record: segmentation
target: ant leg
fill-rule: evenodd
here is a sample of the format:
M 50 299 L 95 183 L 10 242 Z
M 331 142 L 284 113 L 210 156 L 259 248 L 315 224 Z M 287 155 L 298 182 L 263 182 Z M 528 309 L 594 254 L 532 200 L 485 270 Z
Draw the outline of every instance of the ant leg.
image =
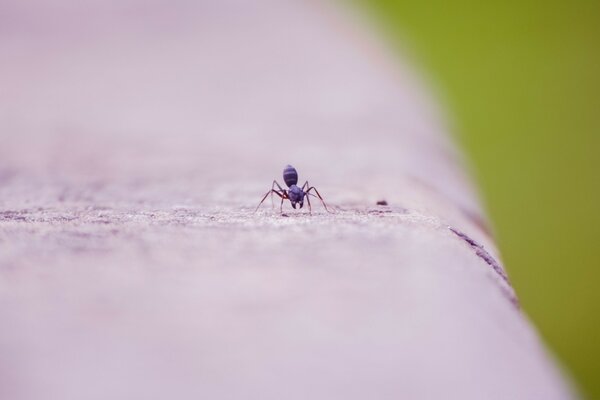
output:
M 272 191 L 275 190 L 275 186 L 277 186 L 278 187 L 280 192 L 283 193 L 285 193 L 285 191 L 279 184 L 275 179 L 272 184 L 272 188 L 271 189 Z M 273 196 L 273 192 L 271 192 L 271 197 L 272 207 L 274 208 Z
M 283 210 L 282 209 L 284 200 L 287 199 L 289 199 L 289 197 L 286 190 L 283 190 L 283 195 L 281 196 L 280 213 L 283 214 Z
M 305 193 L 310 194 L 310 191 L 313 190 L 316 192 L 318 198 L 319 198 L 326 210 L 328 212 L 333 213 L 328 208 L 322 197 L 316 188 L 313 186 L 314 187 L 310 187 Z
M 284 197 L 287 197 L 285 193 L 285 191 L 283 194 L 278 192 L 277 190 L 272 189 L 266 193 L 258 205 L 254 212 L 255 213 L 257 212 L 260 206 L 264 202 L 268 195 L 276 194 L 280 197 L 282 198 L 282 204 L 283 202 Z
M 305 188 L 309 187 L 309 183 L 307 180 L 303 185 L 301 189 L 303 192 L 308 204 L 309 208 L 309 214 L 312 215 L 312 209 L 310 201 L 309 194 L 306 190 L 305 192 Z
M 306 199 L 308 204 L 309 210 L 309 214 L 312 215 L 312 209 L 310 199 L 309 193 L 306 193 L 305 191 L 304 196 Z

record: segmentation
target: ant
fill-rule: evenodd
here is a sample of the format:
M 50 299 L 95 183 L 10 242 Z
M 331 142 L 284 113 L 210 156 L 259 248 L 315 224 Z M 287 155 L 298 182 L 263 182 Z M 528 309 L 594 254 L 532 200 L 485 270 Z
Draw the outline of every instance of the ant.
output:
M 272 199 L 273 194 L 278 195 L 281 199 L 280 212 L 283 213 L 282 209 L 284 200 L 289 199 L 294 210 L 298 204 L 301 209 L 304 203 L 304 199 L 306 198 L 308 205 L 310 214 L 312 214 L 312 209 L 310 201 L 310 196 L 317 197 L 320 199 L 327 212 L 331 212 L 328 208 L 318 191 L 314 186 L 310 186 L 307 180 L 302 187 L 297 186 L 298 180 L 298 174 L 295 168 L 289 164 L 284 168 L 283 175 L 284 183 L 290 188 L 287 190 L 282 188 L 279 183 L 274 179 L 271 190 L 266 193 L 254 212 L 256 212 L 270 193 Z M 314 190 L 316 196 L 310 192 Z M 277 186 L 278 190 L 274 188 Z

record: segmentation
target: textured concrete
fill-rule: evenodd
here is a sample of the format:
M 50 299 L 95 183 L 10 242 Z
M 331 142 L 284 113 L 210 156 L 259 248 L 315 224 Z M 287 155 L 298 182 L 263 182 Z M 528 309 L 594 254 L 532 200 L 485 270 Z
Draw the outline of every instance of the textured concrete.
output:
M 411 71 L 390 56 L 351 16 L 325 4 L 280 1 L 148 2 L 28 2 L 9 0 L 0 5 L 0 393 L 2 399 L 395 399 L 399 398 L 550 399 L 571 397 L 569 391 L 519 307 L 459 156 L 448 138 L 446 125 Z M 313 215 L 286 207 L 283 217 L 267 201 L 256 215 L 252 210 L 288 162 L 298 168 L 301 180 L 314 184 L 336 212 L 328 214 L 314 201 Z

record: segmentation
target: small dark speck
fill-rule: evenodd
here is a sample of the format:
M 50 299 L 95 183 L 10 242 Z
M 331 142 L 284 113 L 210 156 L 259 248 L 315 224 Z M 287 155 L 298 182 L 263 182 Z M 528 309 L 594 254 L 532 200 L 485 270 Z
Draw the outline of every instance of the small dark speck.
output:
M 375 204 L 382 206 L 387 206 L 388 204 L 389 203 L 385 200 L 380 200 Z
M 284 217 L 289 217 L 289 215 L 284 213 L 282 213 L 281 216 Z

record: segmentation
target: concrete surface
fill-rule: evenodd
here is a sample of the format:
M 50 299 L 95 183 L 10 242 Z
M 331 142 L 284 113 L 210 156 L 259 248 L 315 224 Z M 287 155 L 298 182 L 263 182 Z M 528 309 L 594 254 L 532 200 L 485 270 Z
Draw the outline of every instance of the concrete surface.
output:
M 571 398 L 571 393 L 521 310 L 502 266 L 487 223 L 439 112 L 411 70 L 393 58 L 354 17 L 329 4 L 273 1 L 165 2 L 49 2 L 8 0 L 0 5 L 0 393 L 2 399 L 395 399 L 399 398 L 548 399 Z M 314 202 L 313 215 L 286 207 L 283 217 L 266 202 L 256 215 L 252 210 L 288 162 L 297 167 L 301 178 L 316 186 L 336 213 L 328 214 Z

